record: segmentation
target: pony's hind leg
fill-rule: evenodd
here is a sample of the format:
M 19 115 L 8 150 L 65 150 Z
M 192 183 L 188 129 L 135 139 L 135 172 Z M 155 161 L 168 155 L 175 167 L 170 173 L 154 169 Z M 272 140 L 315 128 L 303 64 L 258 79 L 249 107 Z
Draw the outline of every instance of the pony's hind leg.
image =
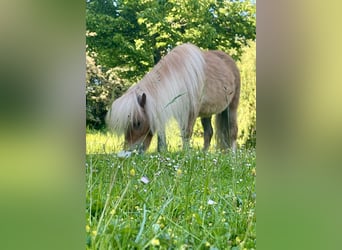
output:
M 201 118 L 201 122 L 203 127 L 204 133 L 204 146 L 203 150 L 207 151 L 210 145 L 211 139 L 213 134 L 213 130 L 211 122 L 211 117 L 207 117 L 205 118 Z
M 238 130 L 237 113 L 240 95 L 240 90 L 239 87 L 231 103 L 229 104 L 228 109 L 229 130 L 229 138 L 230 146 L 233 152 L 235 152 L 237 147 L 237 142 L 236 144 L 238 134 Z M 240 86 L 240 84 L 238 81 L 237 86 Z
M 237 118 L 237 108 L 233 107 L 229 107 L 229 117 L 228 115 L 229 123 L 229 140 L 231 149 L 235 152 L 237 147 L 236 143 L 238 131 Z

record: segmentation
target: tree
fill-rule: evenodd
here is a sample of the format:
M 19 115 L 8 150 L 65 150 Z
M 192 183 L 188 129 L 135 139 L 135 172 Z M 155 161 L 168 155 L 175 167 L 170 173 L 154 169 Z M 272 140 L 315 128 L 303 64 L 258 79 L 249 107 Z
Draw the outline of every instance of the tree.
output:
M 248 45 L 243 48 L 243 53 L 240 62 L 237 64 L 240 70 L 241 78 L 241 87 L 240 102 L 238 110 L 238 117 L 239 135 L 238 142 L 240 145 L 255 146 L 256 144 L 256 41 L 251 41 Z
M 242 47 L 247 44 L 247 40 L 255 40 L 255 4 L 249 1 L 235 1 L 193 0 L 186 1 L 180 0 L 138 0 L 134 1 L 126 0 L 109 1 L 105 0 L 87 0 L 86 20 L 87 30 L 98 33 L 96 37 L 87 37 L 87 43 L 89 51 L 95 51 L 98 55 L 99 64 L 109 68 L 120 66 L 125 66 L 126 70 L 122 76 L 134 82 L 143 75 L 165 55 L 170 49 L 179 44 L 187 42 L 191 42 L 204 49 L 220 49 L 230 53 L 236 60 L 241 55 Z
M 128 87 L 127 81 L 126 81 L 118 76 L 118 71 L 121 69 L 115 68 L 111 69 L 103 73 L 102 67 L 96 63 L 97 54 L 95 52 L 91 52 L 87 51 L 86 54 L 86 125 L 91 128 L 100 129 L 104 127 L 104 120 L 107 110 L 107 108 L 110 104 L 112 99 L 121 95 Z M 91 33 L 87 32 L 86 36 L 95 36 L 97 33 Z

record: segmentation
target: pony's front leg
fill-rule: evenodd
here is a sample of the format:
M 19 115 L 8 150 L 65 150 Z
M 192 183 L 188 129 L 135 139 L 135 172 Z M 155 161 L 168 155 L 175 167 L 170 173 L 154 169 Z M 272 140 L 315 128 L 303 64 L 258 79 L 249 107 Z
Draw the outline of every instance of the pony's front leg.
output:
M 167 145 L 166 140 L 165 130 L 163 131 L 158 132 L 157 137 L 157 148 L 158 152 L 161 152 L 166 150 L 167 149 Z
M 141 152 L 145 152 L 149 147 L 152 139 L 153 137 L 153 135 L 150 131 L 146 136 L 144 140 L 142 145 L 141 146 L 140 150 Z
M 193 133 L 193 129 L 196 118 L 195 119 L 191 118 L 188 123 L 186 128 L 183 128 L 182 130 L 182 134 L 183 150 L 189 149 L 190 147 L 190 139 Z

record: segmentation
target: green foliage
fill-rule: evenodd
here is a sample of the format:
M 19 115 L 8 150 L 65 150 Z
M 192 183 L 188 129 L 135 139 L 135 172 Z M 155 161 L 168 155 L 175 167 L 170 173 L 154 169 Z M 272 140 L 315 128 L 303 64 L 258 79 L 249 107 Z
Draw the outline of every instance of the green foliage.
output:
M 119 76 L 132 82 L 136 81 L 140 77 L 149 70 L 149 66 L 153 65 L 152 51 L 148 44 L 143 44 L 137 49 L 135 45 L 135 40 L 140 39 L 149 39 L 143 35 L 147 32 L 138 23 L 138 13 L 148 7 L 141 1 L 96 1 L 90 0 L 87 2 L 86 15 L 86 21 L 87 31 L 96 32 L 97 36 L 87 36 L 86 42 L 88 46 L 87 50 L 96 52 L 98 56 L 96 61 L 106 69 L 118 67 L 126 69 L 120 72 Z
M 115 1 L 109 1 L 87 0 L 86 19 L 87 30 L 97 33 L 97 36 L 87 37 L 88 50 L 97 52 L 99 64 L 109 68 L 120 66 L 129 69 L 120 76 L 133 82 L 142 76 L 170 49 L 181 43 L 191 42 L 204 49 L 219 49 L 232 52 L 236 59 L 241 55 L 243 46 L 247 44 L 247 40 L 255 40 L 255 5 L 249 1 L 218 1 L 196 0 L 185 1 L 181 0 L 165 0 L 153 1 L 143 0 L 131 1 L 127 0 Z
M 106 135 L 95 133 L 87 137 L 86 180 L 86 249 L 242 249 L 256 249 L 256 201 L 255 186 L 256 174 L 255 149 L 249 150 L 238 150 L 235 155 L 218 152 L 205 152 L 193 150 L 158 153 L 150 153 L 143 155 L 133 154 L 127 158 L 120 158 L 110 150 L 102 152 L 92 145 L 113 143 Z M 91 154 L 95 152 L 100 154 Z
M 239 136 L 238 141 L 240 145 L 255 146 L 256 144 L 256 42 L 250 42 L 249 45 L 244 48 L 244 52 L 238 64 L 240 70 L 241 76 L 241 85 L 240 102 L 238 110 L 238 116 Z
M 113 98 L 120 96 L 127 88 L 127 84 L 124 80 L 119 77 L 117 73 L 119 69 L 112 69 L 105 72 L 102 71 L 102 67 L 95 62 L 96 56 L 95 52 L 87 52 L 86 55 L 86 123 L 87 127 L 91 128 L 100 129 L 104 127 L 104 119 L 109 106 Z

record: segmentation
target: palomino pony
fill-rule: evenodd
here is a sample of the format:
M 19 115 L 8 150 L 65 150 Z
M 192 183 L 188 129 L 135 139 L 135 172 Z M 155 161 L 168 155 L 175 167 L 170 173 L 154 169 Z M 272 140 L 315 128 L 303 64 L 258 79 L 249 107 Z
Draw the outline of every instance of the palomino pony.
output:
M 171 117 L 175 118 L 180 128 L 183 144 L 183 148 L 188 146 L 196 118 L 200 116 L 204 131 L 204 150 L 208 150 L 213 133 L 211 122 L 211 116 L 216 114 L 216 136 L 217 146 L 221 149 L 232 148 L 235 152 L 238 128 L 237 123 L 237 110 L 240 93 L 240 73 L 233 59 L 222 51 L 202 51 L 194 45 L 188 43 L 176 47 L 157 63 L 153 69 L 148 73 L 136 84 L 129 88 L 127 92 L 114 101 L 106 117 L 107 125 L 119 134 L 125 134 L 125 145 L 131 149 L 137 145 L 143 151 L 147 150 L 154 134 L 158 133 L 158 151 L 166 148 L 165 126 Z

